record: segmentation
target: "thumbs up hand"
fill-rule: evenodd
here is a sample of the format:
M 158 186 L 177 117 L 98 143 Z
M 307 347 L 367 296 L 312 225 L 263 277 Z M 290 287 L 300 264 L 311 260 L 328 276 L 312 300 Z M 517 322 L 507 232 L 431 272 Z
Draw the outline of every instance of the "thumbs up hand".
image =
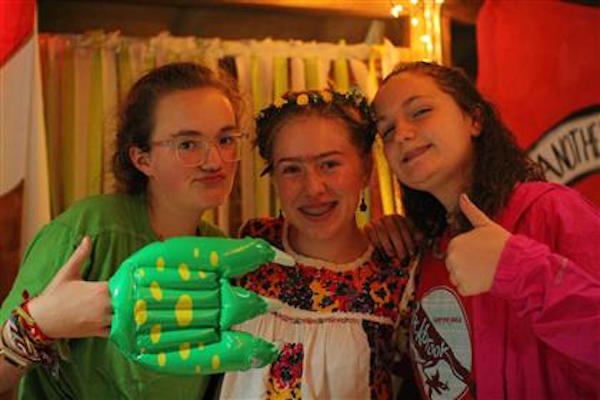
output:
M 510 237 L 510 233 L 492 220 L 473 204 L 466 194 L 462 194 L 459 199 L 460 209 L 473 226 L 472 230 L 454 237 L 449 243 L 445 263 L 449 273 L 450 282 L 456 286 L 459 293 L 464 296 L 475 295 L 489 291 L 492 286 L 499 259 L 506 243 Z
M 107 282 L 89 282 L 81 279 L 81 269 L 91 253 L 91 239 L 86 236 L 69 259 L 62 267 L 42 293 L 30 301 L 28 305 L 29 311 L 38 326 L 47 337 L 54 338 L 68 338 L 98 336 L 107 337 L 109 333 L 112 310 Z

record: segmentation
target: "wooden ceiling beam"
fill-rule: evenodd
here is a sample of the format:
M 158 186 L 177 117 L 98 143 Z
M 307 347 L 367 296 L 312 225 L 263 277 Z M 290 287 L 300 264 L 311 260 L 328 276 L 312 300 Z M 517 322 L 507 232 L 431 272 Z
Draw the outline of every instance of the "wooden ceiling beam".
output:
M 174 4 L 200 6 L 218 6 L 247 7 L 277 9 L 292 11 L 307 12 L 312 12 L 321 14 L 328 13 L 336 13 L 371 18 L 392 18 L 390 12 L 392 4 L 390 0 L 292 0 L 204 0 L 200 2 L 191 0 L 176 0 L 169 3 Z

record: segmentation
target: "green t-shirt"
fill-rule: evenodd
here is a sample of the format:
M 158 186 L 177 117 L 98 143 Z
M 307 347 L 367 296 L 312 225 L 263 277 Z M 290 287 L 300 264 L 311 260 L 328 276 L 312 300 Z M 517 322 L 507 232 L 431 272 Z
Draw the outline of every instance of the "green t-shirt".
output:
M 124 260 L 145 245 L 158 240 L 151 228 L 144 196 L 104 195 L 89 198 L 77 203 L 46 226 L 37 234 L 27 251 L 13 287 L 0 309 L 0 323 L 4 322 L 16 306 L 22 302 L 22 293 L 25 289 L 33 296 L 39 294 L 68 259 L 86 234 L 92 238 L 92 254 L 83 268 L 83 278 L 90 281 L 107 281 Z M 101 338 L 69 339 L 70 360 L 60 362 L 60 376 L 58 380 L 53 377 L 42 367 L 35 367 L 23 377 L 19 390 L 19 397 L 27 399 L 58 398 L 63 399 L 200 399 L 204 394 L 209 380 L 207 376 L 189 377 L 179 377 L 154 373 L 127 360 L 112 342 Z M 206 223 L 199 223 L 200 236 L 225 236 L 219 229 Z

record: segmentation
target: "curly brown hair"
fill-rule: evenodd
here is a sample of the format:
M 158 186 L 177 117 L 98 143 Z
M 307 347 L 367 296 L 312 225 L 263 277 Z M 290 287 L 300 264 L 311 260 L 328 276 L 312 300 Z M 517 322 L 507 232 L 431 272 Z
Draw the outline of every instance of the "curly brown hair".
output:
M 161 98 L 175 91 L 207 87 L 211 87 L 220 90 L 230 101 L 235 111 L 237 124 L 240 124 L 243 102 L 233 78 L 223 71 L 215 72 L 206 67 L 193 63 L 184 62 L 168 64 L 151 70 L 134 83 L 120 107 L 117 129 L 115 151 L 112 158 L 112 170 L 116 180 L 116 191 L 131 194 L 140 194 L 145 192 L 147 186 L 148 178 L 134 166 L 129 156 L 129 149 L 134 146 L 146 151 L 150 149 L 151 136 L 155 125 L 154 116 L 155 107 Z
M 400 63 L 383 81 L 382 86 L 393 77 L 403 73 L 416 73 L 431 77 L 442 91 L 451 96 L 461 110 L 481 123 L 481 134 L 474 138 L 474 162 L 472 182 L 467 193 L 473 202 L 487 215 L 494 216 L 507 202 L 516 184 L 528 181 L 541 181 L 545 180 L 542 168 L 528 157 L 522 149 L 518 147 L 512 133 L 504 124 L 492 103 L 485 99 L 470 80 L 461 70 L 427 62 Z M 447 226 L 446 211 L 442 204 L 430 193 L 413 189 L 401 184 L 403 197 L 403 202 L 407 215 L 426 236 L 432 238 L 439 236 Z M 462 213 L 458 217 L 458 232 L 465 232 L 473 227 Z
M 320 91 L 314 90 L 291 92 L 285 94 L 273 104 L 264 108 L 258 115 L 256 119 L 256 135 L 255 144 L 258 148 L 260 156 L 268 163 L 261 175 L 271 172 L 273 164 L 273 146 L 275 137 L 284 125 L 289 123 L 296 118 L 311 116 L 319 116 L 327 118 L 335 118 L 341 120 L 347 127 L 350 133 L 350 140 L 364 159 L 370 160 L 370 151 L 376 135 L 376 125 L 374 117 L 364 97 L 356 92 L 342 93 L 327 89 Z

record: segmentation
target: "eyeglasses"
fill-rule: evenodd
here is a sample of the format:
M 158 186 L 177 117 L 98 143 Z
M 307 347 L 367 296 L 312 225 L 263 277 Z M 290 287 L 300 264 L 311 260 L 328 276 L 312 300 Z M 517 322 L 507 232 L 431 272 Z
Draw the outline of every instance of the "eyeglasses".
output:
M 181 137 L 159 141 L 152 141 L 151 144 L 155 146 L 167 146 L 175 150 L 176 159 L 184 166 L 189 167 L 194 167 L 206 162 L 211 146 L 215 145 L 222 160 L 226 162 L 234 162 L 240 160 L 244 141 L 248 134 L 240 132 L 233 132 L 221 135 L 213 139 L 207 139 L 201 136 L 193 138 L 187 137 Z

